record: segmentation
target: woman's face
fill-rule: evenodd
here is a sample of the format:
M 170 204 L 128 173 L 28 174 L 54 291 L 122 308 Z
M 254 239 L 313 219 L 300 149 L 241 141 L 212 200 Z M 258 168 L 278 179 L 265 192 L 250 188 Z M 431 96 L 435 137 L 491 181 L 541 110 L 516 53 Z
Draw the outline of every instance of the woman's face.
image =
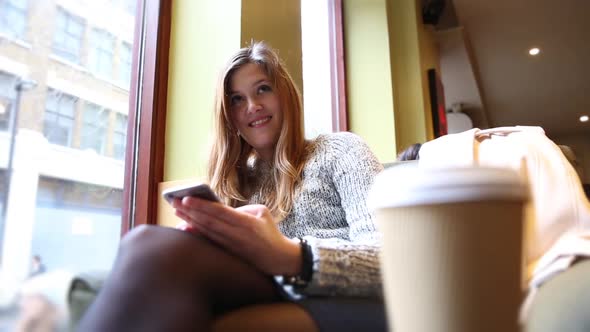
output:
M 236 70 L 230 79 L 229 103 L 232 122 L 246 142 L 251 145 L 264 160 L 271 160 L 274 154 L 274 150 L 282 128 L 283 116 L 277 91 L 262 68 L 258 64 L 249 63 Z

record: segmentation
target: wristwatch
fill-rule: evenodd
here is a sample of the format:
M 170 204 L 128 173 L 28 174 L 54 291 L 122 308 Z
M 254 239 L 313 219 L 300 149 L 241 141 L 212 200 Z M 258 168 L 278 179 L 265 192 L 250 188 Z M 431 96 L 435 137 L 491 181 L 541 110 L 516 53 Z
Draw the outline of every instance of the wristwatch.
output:
M 285 284 L 291 285 L 299 289 L 305 288 L 312 279 L 313 269 L 313 256 L 312 252 L 311 247 L 305 239 L 298 237 L 301 249 L 302 257 L 302 266 L 300 275 L 290 276 L 284 276 L 283 279 Z

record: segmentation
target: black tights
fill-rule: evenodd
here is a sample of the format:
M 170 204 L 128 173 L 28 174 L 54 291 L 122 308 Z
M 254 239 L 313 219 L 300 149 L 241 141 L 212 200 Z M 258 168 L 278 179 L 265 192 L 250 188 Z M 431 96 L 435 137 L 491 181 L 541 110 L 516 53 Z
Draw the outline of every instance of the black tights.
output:
M 122 239 L 117 258 L 110 276 L 83 318 L 79 326 L 79 331 L 190 331 L 209 330 L 214 319 L 224 313 L 245 305 L 275 302 L 280 300 L 277 291 L 270 278 L 258 270 L 205 239 L 179 230 L 155 226 L 141 226 L 132 230 Z

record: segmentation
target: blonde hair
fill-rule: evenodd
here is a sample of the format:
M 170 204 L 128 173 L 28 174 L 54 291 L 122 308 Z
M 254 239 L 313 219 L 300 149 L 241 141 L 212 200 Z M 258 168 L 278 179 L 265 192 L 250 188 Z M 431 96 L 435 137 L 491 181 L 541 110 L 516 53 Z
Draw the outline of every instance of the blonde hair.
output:
M 280 109 L 283 114 L 283 122 L 272 162 L 271 177 L 274 188 L 263 195 L 263 202 L 270 210 L 273 215 L 281 220 L 291 210 L 305 160 L 305 149 L 306 143 L 304 138 L 302 105 L 300 93 L 279 57 L 272 49 L 262 42 L 256 42 L 248 47 L 240 49 L 230 60 L 220 74 L 217 86 L 214 111 L 215 112 L 214 139 L 208 166 L 208 182 L 216 193 L 228 204 L 235 207 L 247 201 L 247 181 L 249 161 L 255 161 L 258 157 L 254 150 L 242 137 L 237 135 L 237 130 L 232 124 L 229 104 L 229 94 L 232 75 L 243 66 L 250 63 L 258 64 L 269 78 L 279 97 Z

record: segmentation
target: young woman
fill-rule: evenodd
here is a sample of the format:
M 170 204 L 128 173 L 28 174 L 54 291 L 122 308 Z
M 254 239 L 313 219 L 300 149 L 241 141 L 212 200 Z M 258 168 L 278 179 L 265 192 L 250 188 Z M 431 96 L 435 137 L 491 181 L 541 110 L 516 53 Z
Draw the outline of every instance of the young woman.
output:
M 154 226 L 137 227 L 124 237 L 111 275 L 80 324 L 81 331 L 163 331 L 228 330 L 234 328 L 258 330 L 268 329 L 331 330 L 385 330 L 378 256 L 379 240 L 373 218 L 366 205 L 367 192 L 375 176 L 383 168 L 364 142 L 351 132 L 324 135 L 310 141 L 304 140 L 302 107 L 300 95 L 292 79 L 274 51 L 261 42 L 236 52 L 220 76 L 215 105 L 215 140 L 209 162 L 208 181 L 225 203 L 214 203 L 189 197 L 172 202 L 177 214 L 183 221 L 186 232 Z

